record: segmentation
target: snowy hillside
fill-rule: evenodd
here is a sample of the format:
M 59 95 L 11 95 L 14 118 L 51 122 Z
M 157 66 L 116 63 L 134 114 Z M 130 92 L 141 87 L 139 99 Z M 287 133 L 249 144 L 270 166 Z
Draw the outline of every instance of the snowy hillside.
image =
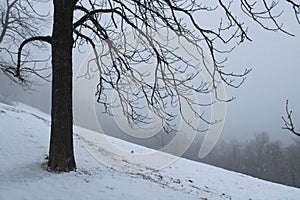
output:
M 210 199 L 260 199 L 265 200 L 286 199 L 300 199 L 300 189 L 272 183 L 207 165 L 180 158 L 172 164 L 160 170 L 149 170 L 148 166 L 139 165 L 137 170 L 119 171 L 101 164 L 89 151 L 86 145 L 90 145 L 95 151 L 101 149 L 96 139 L 83 142 L 83 138 L 75 132 L 75 151 L 78 170 L 74 172 L 61 174 L 49 173 L 41 167 L 48 150 L 49 128 L 49 116 L 29 107 L 22 106 L 12 107 L 0 103 L 0 199 L 74 199 L 120 199 L 124 200 L 141 199 L 145 200 L 149 199 Z M 113 159 L 118 167 L 129 168 L 137 165 L 131 164 L 131 160 L 127 160 L 119 155 L 107 154 L 108 159 Z M 115 139 L 110 139 L 128 149 L 149 151 L 145 148 Z

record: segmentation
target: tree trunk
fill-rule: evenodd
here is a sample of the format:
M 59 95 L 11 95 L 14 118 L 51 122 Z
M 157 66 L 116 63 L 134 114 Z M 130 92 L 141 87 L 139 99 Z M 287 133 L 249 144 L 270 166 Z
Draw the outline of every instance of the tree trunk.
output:
M 54 4 L 54 15 L 52 41 L 52 68 L 53 72 L 52 87 L 52 99 L 51 122 L 51 132 L 48 168 L 55 171 L 70 171 L 75 169 L 76 167 L 73 148 L 73 124 L 72 101 L 72 58 L 73 36 L 73 13 L 76 0 L 53 0 Z

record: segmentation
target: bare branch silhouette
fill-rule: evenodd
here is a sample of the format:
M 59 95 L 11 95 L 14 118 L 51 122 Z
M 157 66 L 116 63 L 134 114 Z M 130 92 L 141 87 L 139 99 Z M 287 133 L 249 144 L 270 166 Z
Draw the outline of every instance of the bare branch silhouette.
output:
M 282 129 L 290 130 L 289 131 L 296 135 L 300 137 L 300 132 L 297 132 L 295 129 L 295 128 L 292 117 L 292 110 L 289 109 L 289 102 L 287 99 L 285 109 L 286 113 L 286 117 L 283 117 L 282 115 L 282 119 L 284 122 L 284 127 L 283 125 Z

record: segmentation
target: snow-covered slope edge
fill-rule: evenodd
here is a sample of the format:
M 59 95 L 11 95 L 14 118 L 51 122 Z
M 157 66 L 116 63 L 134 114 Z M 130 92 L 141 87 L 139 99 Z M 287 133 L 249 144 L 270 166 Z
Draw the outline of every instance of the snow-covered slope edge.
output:
M 79 136 L 75 133 L 75 145 L 78 168 L 77 172 L 58 174 L 49 173 L 41 168 L 41 163 L 44 162 L 43 158 L 47 155 L 49 135 L 49 116 L 36 110 L 27 107 L 25 111 L 19 108 L 9 106 L 0 104 L 0 199 L 106 199 L 122 199 L 122 200 L 133 199 L 217 199 L 298 199 L 300 195 L 300 189 L 264 181 L 244 175 L 228 171 L 218 168 L 184 159 L 179 159 L 171 165 L 159 171 L 153 171 L 145 170 L 141 167 L 138 172 L 121 172 L 105 166 L 95 159 L 87 150 L 85 144 Z M 131 144 L 121 141 L 122 145 L 130 148 Z M 119 160 L 119 165 L 125 164 L 129 161 L 123 160 Z

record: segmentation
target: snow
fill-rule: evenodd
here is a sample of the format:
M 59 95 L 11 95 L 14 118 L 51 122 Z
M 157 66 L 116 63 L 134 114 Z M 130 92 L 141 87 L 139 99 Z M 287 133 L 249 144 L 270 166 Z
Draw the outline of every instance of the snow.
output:
M 256 199 L 299 199 L 300 189 L 273 183 L 215 167 L 162 153 L 155 154 L 172 163 L 159 170 L 149 167 L 149 163 L 143 161 L 130 154 L 151 153 L 155 151 L 114 138 L 105 136 L 107 140 L 129 154 L 124 155 L 105 152 L 103 140 L 99 140 L 102 136 L 97 133 L 78 127 L 75 130 L 75 151 L 78 168 L 76 172 L 56 174 L 47 172 L 42 165 L 47 154 L 50 128 L 50 116 L 28 106 L 20 105 L 13 107 L 0 103 L 0 199 L 106 199 L 120 199 L 125 200 L 130 199 L 183 199 Z M 100 157 L 105 155 L 110 167 L 103 164 Z

